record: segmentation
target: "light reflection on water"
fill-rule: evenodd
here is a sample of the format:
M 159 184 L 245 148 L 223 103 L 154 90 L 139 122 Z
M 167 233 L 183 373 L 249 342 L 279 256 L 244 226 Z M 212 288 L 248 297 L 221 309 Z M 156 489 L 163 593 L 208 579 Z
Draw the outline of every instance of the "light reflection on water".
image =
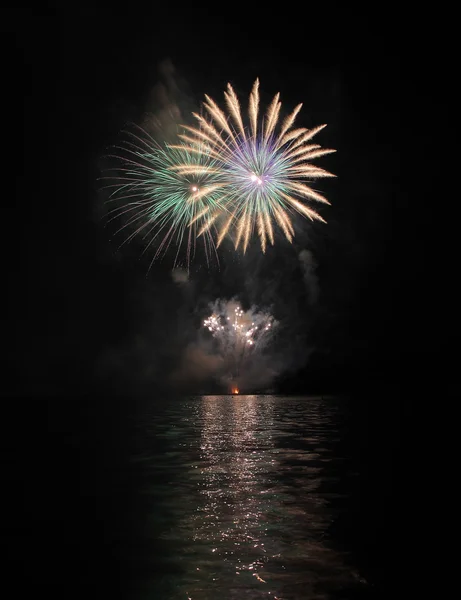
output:
M 335 591 L 348 589 L 361 579 L 327 541 L 328 527 L 334 517 L 341 487 L 338 473 L 344 473 L 344 457 L 338 456 L 336 445 L 339 434 L 337 419 L 340 403 L 334 399 L 280 397 L 274 396 L 204 396 L 173 402 L 160 417 L 143 417 L 143 423 L 148 428 L 147 445 L 136 459 L 145 465 L 145 491 L 152 500 L 151 518 L 162 523 L 160 536 L 164 545 L 163 551 L 164 577 L 145 597 L 198 600 L 236 598 L 293 600 L 315 598 L 333 598 Z M 148 439 L 166 439 L 168 451 L 162 456 L 148 456 Z

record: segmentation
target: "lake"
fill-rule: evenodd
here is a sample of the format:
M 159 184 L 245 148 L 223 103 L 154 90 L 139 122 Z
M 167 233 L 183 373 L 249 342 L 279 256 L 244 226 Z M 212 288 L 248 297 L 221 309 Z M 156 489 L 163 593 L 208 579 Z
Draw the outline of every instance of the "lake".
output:
M 53 405 L 45 438 L 40 433 L 43 422 L 39 419 L 29 426 L 27 445 L 17 443 L 22 472 L 27 468 L 27 477 L 19 477 L 27 499 L 22 528 L 12 530 L 11 537 L 19 552 L 27 550 L 23 565 L 36 585 L 61 590 L 63 580 L 67 582 L 66 596 L 89 589 L 112 598 L 179 600 L 231 599 L 235 598 L 287 600 L 376 597 L 384 579 L 389 579 L 390 504 L 392 471 L 389 449 L 382 439 L 395 440 L 395 417 L 378 415 L 344 397 L 248 396 L 209 396 L 144 400 L 129 406 L 117 400 L 80 409 L 74 404 Z

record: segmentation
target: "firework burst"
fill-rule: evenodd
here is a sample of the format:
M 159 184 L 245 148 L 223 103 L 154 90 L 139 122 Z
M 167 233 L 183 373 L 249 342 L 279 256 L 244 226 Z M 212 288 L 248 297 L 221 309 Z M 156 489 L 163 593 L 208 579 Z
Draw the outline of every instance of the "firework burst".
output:
M 253 232 L 257 232 L 264 253 L 268 242 L 274 245 L 274 225 L 278 225 L 291 243 L 294 232 L 291 216 L 294 212 L 313 220 L 325 221 L 320 214 L 306 204 L 307 200 L 329 205 L 328 200 L 312 187 L 312 182 L 320 178 L 335 177 L 331 173 L 312 164 L 312 160 L 336 151 L 322 148 L 311 139 L 326 126 L 321 125 L 312 129 L 293 128 L 297 115 L 303 105 L 299 105 L 280 123 L 281 102 L 277 93 L 264 115 L 260 118 L 259 80 L 256 80 L 249 98 L 248 116 L 249 126 L 245 126 L 238 98 L 230 84 L 224 94 L 228 115 L 208 96 L 203 104 L 205 116 L 193 112 L 197 127 L 184 126 L 185 133 L 180 135 L 184 144 L 189 146 L 191 151 L 202 153 L 206 147 L 206 154 L 220 173 L 220 187 L 218 195 L 222 195 L 226 206 L 227 216 L 216 230 L 218 247 L 227 234 L 232 232 L 236 249 L 242 244 L 245 253 Z
M 181 248 L 185 248 L 187 265 L 195 251 L 197 239 L 202 237 L 207 260 L 215 248 L 211 226 L 219 223 L 227 213 L 225 201 L 223 174 L 217 161 L 210 156 L 205 145 L 201 142 L 194 144 L 160 145 L 143 130 L 139 128 L 135 132 L 130 131 L 126 142 L 117 148 L 117 153 L 110 156 L 119 162 L 113 170 L 118 174 L 108 177 L 112 183 L 109 187 L 114 188 L 108 200 L 113 206 L 109 213 L 111 219 L 122 218 L 123 224 L 117 232 L 128 232 L 123 244 L 140 235 L 146 242 L 146 249 L 155 244 L 154 260 L 164 254 L 173 243 L 177 248 L 175 264 L 178 258 Z
M 252 360 L 256 359 L 268 342 L 272 332 L 277 323 L 271 315 L 252 310 L 244 312 L 238 303 L 232 302 L 217 301 L 213 308 L 213 313 L 203 321 L 203 325 L 211 334 L 216 341 L 216 352 L 223 357 L 228 365 L 229 375 L 234 387 L 238 389 L 239 381 L 244 378 Z

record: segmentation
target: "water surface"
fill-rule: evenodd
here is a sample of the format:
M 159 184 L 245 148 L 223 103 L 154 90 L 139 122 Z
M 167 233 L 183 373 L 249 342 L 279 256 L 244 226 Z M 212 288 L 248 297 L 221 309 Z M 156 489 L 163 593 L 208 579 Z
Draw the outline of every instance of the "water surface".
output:
M 133 597 L 191 600 L 238 598 L 288 600 L 353 597 L 367 588 L 367 583 L 351 555 L 332 536 L 332 526 L 345 510 L 351 483 L 356 475 L 354 462 L 341 442 L 344 432 L 342 416 L 343 407 L 341 398 L 262 396 L 193 396 L 148 409 L 136 416 L 133 433 L 135 449 L 126 461 L 127 472 L 136 473 L 135 495 L 140 518 L 138 536 L 125 547 L 126 559 L 134 563 L 138 574 Z

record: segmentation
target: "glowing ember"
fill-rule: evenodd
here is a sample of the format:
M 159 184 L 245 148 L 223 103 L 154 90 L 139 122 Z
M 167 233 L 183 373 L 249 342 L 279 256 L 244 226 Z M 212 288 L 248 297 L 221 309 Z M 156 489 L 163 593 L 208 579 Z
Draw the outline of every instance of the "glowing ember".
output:
M 233 388 L 232 391 L 232 393 L 238 395 L 239 393 L 239 389 L 237 388 Z

